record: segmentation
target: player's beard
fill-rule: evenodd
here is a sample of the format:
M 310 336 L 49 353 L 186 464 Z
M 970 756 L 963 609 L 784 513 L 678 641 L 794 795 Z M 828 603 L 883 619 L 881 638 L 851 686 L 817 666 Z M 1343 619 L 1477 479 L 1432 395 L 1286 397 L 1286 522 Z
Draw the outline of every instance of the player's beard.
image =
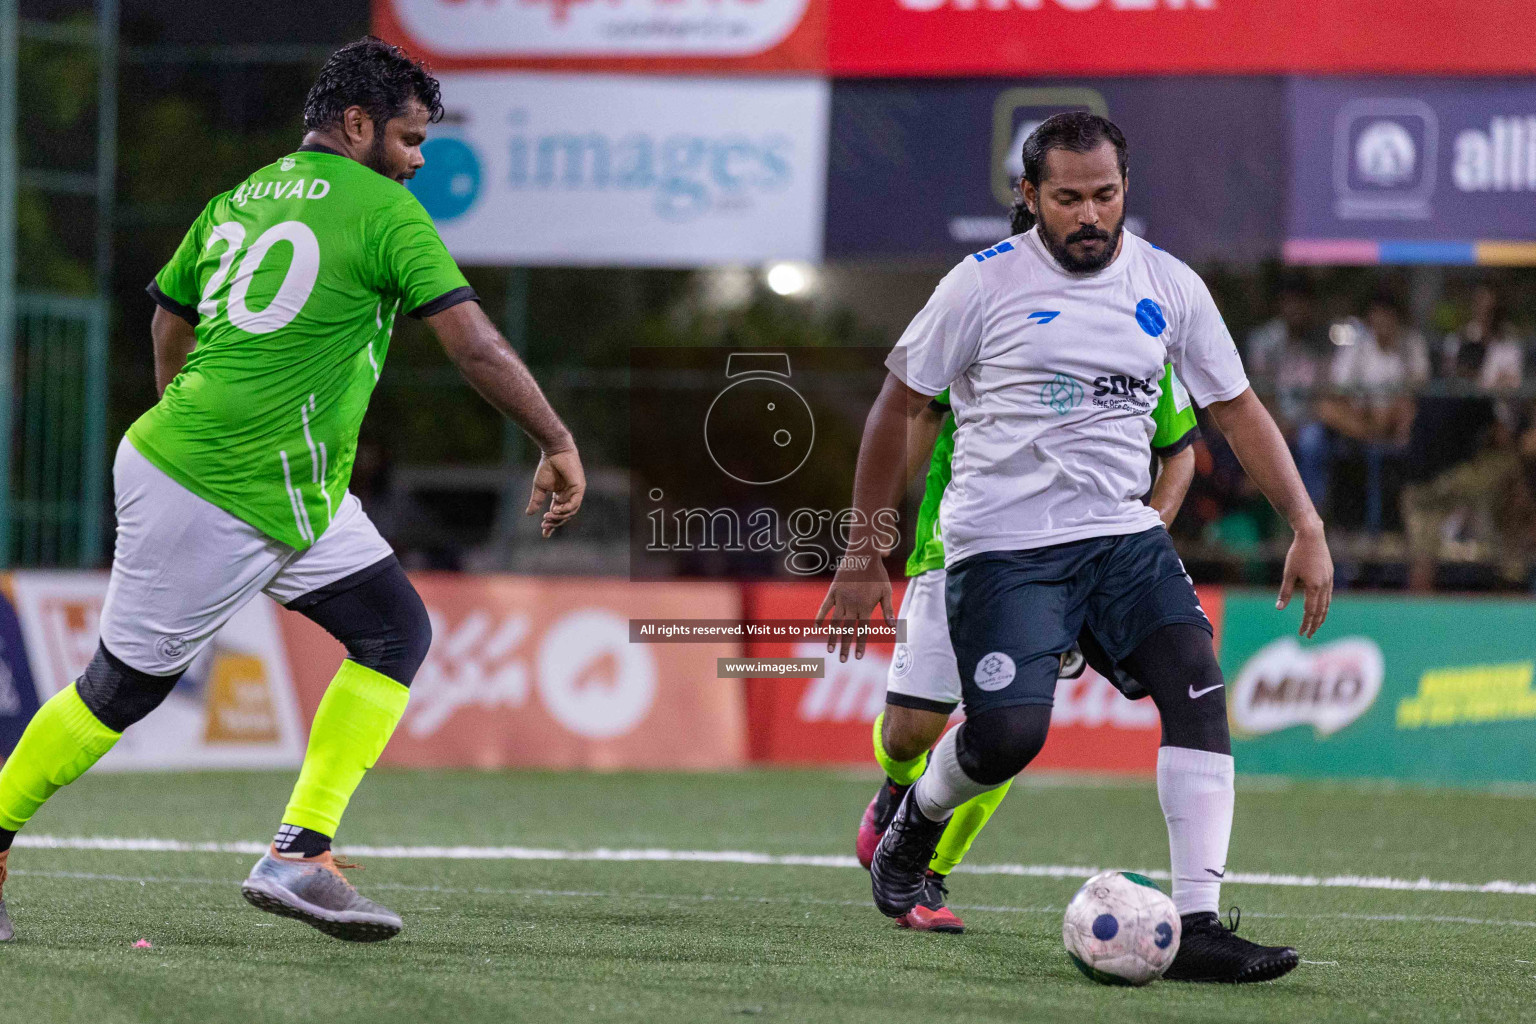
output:
M 388 165 L 385 145 L 386 139 L 383 130 L 376 130 L 373 140 L 365 154 L 363 162 L 368 168 L 382 175 L 398 182 L 403 182 L 404 178 L 401 174 L 395 173 Z
M 1119 248 L 1124 225 L 1124 212 L 1110 232 L 1105 232 L 1101 229 L 1089 226 L 1081 227 L 1063 240 L 1054 236 L 1043 220 L 1039 220 L 1040 237 L 1052 255 L 1063 268 L 1071 273 L 1093 273 L 1103 269 L 1113 260 Z M 1099 255 L 1081 257 L 1073 256 L 1069 248 L 1072 243 L 1089 239 L 1106 239 L 1107 244 Z

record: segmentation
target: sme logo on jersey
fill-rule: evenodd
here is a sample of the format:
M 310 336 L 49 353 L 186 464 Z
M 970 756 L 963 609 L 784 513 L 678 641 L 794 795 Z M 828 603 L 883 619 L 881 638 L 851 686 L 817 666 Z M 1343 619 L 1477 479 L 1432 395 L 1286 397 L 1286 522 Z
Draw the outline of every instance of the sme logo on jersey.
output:
M 1092 404 L 1104 408 L 1143 413 L 1150 412 L 1156 397 L 1150 378 L 1144 379 L 1121 374 L 1095 377 Z

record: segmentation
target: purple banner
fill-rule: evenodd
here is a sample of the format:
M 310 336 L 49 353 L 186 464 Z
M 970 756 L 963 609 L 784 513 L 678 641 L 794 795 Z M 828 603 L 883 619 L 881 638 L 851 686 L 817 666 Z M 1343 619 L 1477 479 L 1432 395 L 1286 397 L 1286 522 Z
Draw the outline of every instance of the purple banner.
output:
M 1257 260 L 1274 255 L 1281 240 L 1284 183 L 1283 84 L 1279 78 L 1151 78 L 924 81 L 837 81 L 833 84 L 825 252 L 830 257 L 930 256 L 956 259 L 1007 236 L 1011 186 L 1021 172 L 1021 145 L 1032 128 L 1051 113 L 1080 108 L 1109 116 L 1129 139 L 1128 227 L 1183 259 Z
M 1536 133 L 1536 79 L 1297 79 L 1286 82 L 1291 172 L 1287 218 L 1286 256 L 1294 262 L 1401 263 L 1536 263 Z

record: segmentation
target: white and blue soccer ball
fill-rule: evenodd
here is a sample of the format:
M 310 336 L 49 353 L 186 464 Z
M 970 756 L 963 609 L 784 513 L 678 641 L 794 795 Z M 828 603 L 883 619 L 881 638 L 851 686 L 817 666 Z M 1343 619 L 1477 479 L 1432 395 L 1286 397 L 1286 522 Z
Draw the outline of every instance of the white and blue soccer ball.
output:
M 1087 880 L 1068 904 L 1063 925 L 1063 940 L 1070 959 L 1084 975 L 1102 984 L 1140 986 L 1159 978 L 1172 961 L 1178 949 L 1182 923 L 1172 901 L 1150 878 L 1130 872 L 1106 871 Z

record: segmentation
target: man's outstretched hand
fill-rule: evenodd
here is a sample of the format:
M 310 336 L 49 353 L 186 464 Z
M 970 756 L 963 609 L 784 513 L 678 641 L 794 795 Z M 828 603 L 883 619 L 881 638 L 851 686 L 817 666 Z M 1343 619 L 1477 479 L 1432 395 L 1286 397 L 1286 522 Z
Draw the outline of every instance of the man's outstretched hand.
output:
M 1304 593 L 1304 612 L 1298 635 L 1311 638 L 1326 619 L 1331 600 L 1334 572 L 1322 525 L 1319 521 L 1315 527 L 1309 527 L 1297 532 L 1286 557 L 1283 576 L 1276 607 L 1282 610 L 1288 606 L 1296 586 L 1300 585 Z
M 583 500 L 586 483 L 582 465 L 575 447 L 562 451 L 542 455 L 534 477 L 532 492 L 525 514 L 532 515 L 539 513 L 548 500 L 549 506 L 541 521 L 541 534 L 546 538 L 577 513 Z
M 840 645 L 840 661 L 847 661 L 851 641 L 855 659 L 861 659 L 865 652 L 867 631 L 876 607 L 882 607 L 885 625 L 895 628 L 895 618 L 892 589 L 880 556 L 870 555 L 846 555 L 816 616 L 815 623 L 820 628 L 824 620 L 841 631 L 828 638 L 828 654 Z M 854 570 L 847 566 L 860 562 L 864 564 Z

